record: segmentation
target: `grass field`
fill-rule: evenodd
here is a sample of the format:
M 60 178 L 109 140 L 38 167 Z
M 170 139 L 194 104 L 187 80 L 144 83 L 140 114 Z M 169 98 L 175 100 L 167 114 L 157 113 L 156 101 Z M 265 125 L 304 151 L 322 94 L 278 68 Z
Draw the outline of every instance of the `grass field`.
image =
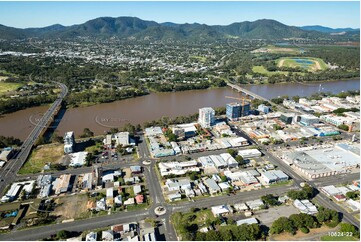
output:
M 334 236 L 324 235 L 326 236 L 322 236 L 321 239 L 323 241 L 357 241 L 357 239 L 353 237 L 349 236 Z
M 279 67 L 287 67 L 294 68 L 298 67 L 306 70 L 314 72 L 315 71 L 324 70 L 328 68 L 324 61 L 322 59 L 318 58 L 313 58 L 309 57 L 305 58 L 301 57 L 294 57 L 290 58 L 286 57 L 288 58 L 281 58 L 276 61 L 276 62 Z
M 190 56 L 191 59 L 196 59 L 200 61 L 201 62 L 206 62 L 207 58 L 202 56 Z
M 285 53 L 290 54 L 298 54 L 300 53 L 300 49 L 297 47 L 279 47 L 271 45 L 268 45 L 268 46 L 258 49 L 252 52 L 255 53 L 260 53 L 264 52 L 268 53 L 281 54 Z
M 19 83 L 14 83 L 3 81 L 0 79 L 0 95 L 3 94 L 7 93 L 8 92 L 14 91 L 18 88 L 24 85 Z M 2 78 L 1 76 L 0 78 Z
M 269 76 L 280 74 L 287 75 L 288 73 L 289 72 L 283 71 L 279 71 L 271 72 L 264 68 L 264 66 L 253 66 L 252 71 L 256 73 L 258 73 Z
M 33 150 L 30 156 L 30 157 L 21 169 L 20 168 L 19 174 L 23 174 L 36 173 L 41 172 L 45 164 L 49 163 L 55 164 L 63 155 L 63 145 L 55 144 L 46 144 L 48 145 L 43 145 L 38 147 Z

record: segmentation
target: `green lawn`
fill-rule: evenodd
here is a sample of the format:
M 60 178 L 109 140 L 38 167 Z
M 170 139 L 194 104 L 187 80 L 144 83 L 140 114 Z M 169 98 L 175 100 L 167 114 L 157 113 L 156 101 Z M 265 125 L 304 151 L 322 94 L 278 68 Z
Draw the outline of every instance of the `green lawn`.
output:
M 200 61 L 201 62 L 206 62 L 207 58 L 202 56 L 190 56 L 191 59 L 196 59 Z
M 4 81 L 0 81 L 0 95 L 3 94 L 7 93 L 8 92 L 14 91 L 18 88 L 24 85 L 20 83 L 13 83 Z
M 327 236 L 322 236 L 321 239 L 323 241 L 357 241 L 357 239 L 353 237 L 347 236 L 333 236 L 325 235 Z
M 253 66 L 252 71 L 256 73 L 258 73 L 269 76 L 275 75 L 279 74 L 288 75 L 288 72 L 284 71 L 279 71 L 271 72 L 264 68 L 266 67 L 263 66 Z
M 23 174 L 36 173 L 41 172 L 45 164 L 50 163 L 54 164 L 55 163 L 63 156 L 63 145 L 60 145 L 56 143 L 57 144 L 49 144 L 40 146 L 34 149 L 31 153 L 29 158 L 23 166 L 19 171 L 19 174 Z

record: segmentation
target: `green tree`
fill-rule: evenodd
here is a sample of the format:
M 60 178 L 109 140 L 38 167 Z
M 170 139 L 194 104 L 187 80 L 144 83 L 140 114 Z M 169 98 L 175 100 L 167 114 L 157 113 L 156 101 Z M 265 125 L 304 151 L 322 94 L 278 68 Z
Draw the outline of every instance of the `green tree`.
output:
M 56 238 L 59 240 L 63 240 L 67 239 L 70 233 L 68 232 L 70 231 L 62 230 L 58 232 L 57 231 Z
M 353 237 L 359 238 L 360 236 L 359 229 L 358 231 L 357 227 L 352 224 L 346 223 L 341 223 L 340 226 L 340 232 L 345 232 L 352 233 Z
M 351 199 L 355 200 L 359 198 L 360 196 L 360 191 L 350 191 L 346 193 L 346 197 L 349 199 Z
M 237 155 L 237 150 L 231 149 L 227 149 L 227 151 L 231 156 L 235 158 Z
M 273 234 L 279 234 L 283 232 L 288 232 L 292 234 L 295 234 L 296 230 L 296 228 L 292 222 L 291 220 L 286 217 L 280 217 L 272 223 L 272 225 L 270 229 L 270 233 Z
M 205 238 L 206 241 L 220 241 L 222 239 L 220 233 L 219 233 L 214 230 L 211 230 L 207 232 Z
M 261 197 L 261 200 L 266 204 L 270 206 L 275 206 L 279 204 L 278 199 L 277 201 L 277 197 L 275 197 L 275 196 L 271 194 L 267 194 L 267 195 Z
M 337 127 L 342 130 L 347 131 L 349 130 L 349 126 L 345 125 L 346 124 L 342 124 Z

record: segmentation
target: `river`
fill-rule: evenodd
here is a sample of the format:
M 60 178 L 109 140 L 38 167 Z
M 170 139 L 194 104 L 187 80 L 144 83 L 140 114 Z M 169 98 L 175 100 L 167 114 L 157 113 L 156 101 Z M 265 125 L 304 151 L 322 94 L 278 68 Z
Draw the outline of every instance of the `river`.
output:
M 194 114 L 202 107 L 221 107 L 234 100 L 226 98 L 226 96 L 240 97 L 240 94 L 229 88 L 216 88 L 218 89 L 197 90 L 167 93 L 152 93 L 145 96 L 108 103 L 100 104 L 88 107 L 67 109 L 57 128 L 58 133 L 62 136 L 65 132 L 71 130 L 75 131 L 76 136 L 80 135 L 85 127 L 89 128 L 96 134 L 102 134 L 112 127 L 120 127 L 126 123 L 139 124 L 149 121 L 161 118 L 163 116 L 174 117 L 184 115 Z M 0 135 L 7 136 L 13 136 L 24 140 L 30 132 L 42 112 L 46 110 L 47 106 L 41 106 L 15 112 L 10 114 L 4 115 L 0 118 Z M 317 92 L 320 88 L 320 83 L 291 83 L 287 84 L 259 85 L 245 85 L 244 87 L 258 94 L 267 98 L 272 98 L 283 95 L 296 96 L 294 95 L 307 96 Z M 321 86 L 321 92 L 327 92 L 338 93 L 342 91 L 353 90 L 360 90 L 360 80 L 349 80 L 345 81 L 323 82 Z

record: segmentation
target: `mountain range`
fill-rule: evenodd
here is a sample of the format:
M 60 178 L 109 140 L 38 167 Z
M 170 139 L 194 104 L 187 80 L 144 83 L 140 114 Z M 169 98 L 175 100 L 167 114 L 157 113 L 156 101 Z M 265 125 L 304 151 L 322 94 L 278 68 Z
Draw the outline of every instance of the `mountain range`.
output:
M 317 31 L 327 33 L 331 33 L 354 32 L 360 31 L 360 29 L 346 28 L 331 28 L 318 25 L 314 25 L 310 26 L 304 26 L 300 27 L 301 29 L 311 31 Z
M 146 39 L 165 40 L 169 39 L 176 40 L 223 40 L 231 38 L 248 39 L 274 39 L 274 40 L 286 38 L 321 38 L 330 37 L 332 32 L 326 30 L 331 28 L 319 26 L 306 26 L 302 27 L 288 26 L 277 21 L 266 19 L 258 20 L 251 22 L 248 21 L 233 23 L 229 25 L 209 25 L 196 23 L 190 24 L 178 24 L 169 22 L 161 23 L 143 20 L 135 17 L 119 17 L 115 18 L 109 17 L 102 17 L 93 19 L 81 24 L 69 26 L 63 26 L 58 24 L 40 28 L 28 28 L 24 29 L 16 28 L 0 25 L 0 39 L 10 39 L 43 38 L 48 39 L 57 38 L 66 39 L 80 37 L 91 37 L 102 38 L 116 36 L 120 38 L 135 38 L 139 40 Z M 352 31 L 352 34 L 359 36 L 359 31 Z

